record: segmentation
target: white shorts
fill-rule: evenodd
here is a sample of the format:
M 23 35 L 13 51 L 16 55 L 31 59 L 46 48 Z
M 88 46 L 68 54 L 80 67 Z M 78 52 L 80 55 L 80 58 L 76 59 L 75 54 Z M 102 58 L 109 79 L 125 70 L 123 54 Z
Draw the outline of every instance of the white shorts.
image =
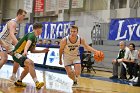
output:
M 8 43 L 4 40 L 1 39 L 1 41 L 5 43 L 5 45 L 6 43 L 8 47 L 9 45 L 9 50 L 7 52 L 9 53 L 14 50 L 15 46 L 10 43 Z M 4 48 L 6 50 L 3 46 L 0 47 Z
M 68 56 L 64 55 L 63 57 L 64 61 L 64 66 L 70 66 L 76 64 L 81 64 L 80 56 L 72 56 L 66 55 Z

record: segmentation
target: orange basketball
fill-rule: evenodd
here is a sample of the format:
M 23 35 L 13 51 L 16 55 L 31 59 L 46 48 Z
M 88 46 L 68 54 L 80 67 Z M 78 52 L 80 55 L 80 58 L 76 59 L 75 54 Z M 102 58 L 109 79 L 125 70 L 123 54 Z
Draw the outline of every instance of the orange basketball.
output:
M 98 51 L 94 53 L 94 56 L 93 56 L 96 62 L 102 62 L 104 58 L 104 53 L 102 51 Z

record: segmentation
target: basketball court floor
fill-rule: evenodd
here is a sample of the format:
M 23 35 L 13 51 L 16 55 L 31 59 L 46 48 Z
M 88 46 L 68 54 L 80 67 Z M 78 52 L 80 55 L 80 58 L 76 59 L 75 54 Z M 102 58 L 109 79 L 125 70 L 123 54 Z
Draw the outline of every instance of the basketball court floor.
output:
M 96 75 L 94 72 L 88 73 L 83 73 L 79 79 L 78 81 L 79 85 L 80 86 L 76 88 L 72 88 L 72 82 L 65 73 L 64 71 L 52 70 L 53 69 L 36 68 L 36 70 L 37 76 L 39 81 L 43 81 L 45 82 L 45 86 L 39 90 L 36 89 L 33 81 L 29 74 L 27 75 L 23 81 L 23 82 L 27 83 L 27 87 L 23 88 L 14 86 L 14 82 L 9 80 L 9 78 L 12 72 L 12 65 L 6 64 L 0 70 L 0 93 L 140 93 L 140 87 L 134 87 L 129 85 L 130 82 L 125 80 L 110 80 L 108 77 L 112 76 L 110 75 L 112 74 L 108 72 L 96 71 Z M 19 75 L 23 69 L 21 68 L 20 67 L 17 74 Z

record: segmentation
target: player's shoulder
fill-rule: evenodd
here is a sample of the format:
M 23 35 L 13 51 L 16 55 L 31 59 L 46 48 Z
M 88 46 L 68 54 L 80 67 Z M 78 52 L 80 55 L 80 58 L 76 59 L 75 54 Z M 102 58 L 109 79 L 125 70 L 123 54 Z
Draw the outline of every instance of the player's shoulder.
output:
M 33 38 L 35 37 L 34 33 L 30 32 L 26 34 L 26 37 L 30 38 L 28 37 Z
M 61 39 L 60 44 L 65 45 L 67 42 L 67 38 L 65 37 Z
M 80 40 L 82 41 L 86 41 L 85 40 L 84 38 L 80 36 Z
M 10 26 L 16 26 L 18 24 L 14 21 L 10 20 L 6 23 Z
M 68 39 L 65 37 L 61 39 L 61 42 L 64 42 Z

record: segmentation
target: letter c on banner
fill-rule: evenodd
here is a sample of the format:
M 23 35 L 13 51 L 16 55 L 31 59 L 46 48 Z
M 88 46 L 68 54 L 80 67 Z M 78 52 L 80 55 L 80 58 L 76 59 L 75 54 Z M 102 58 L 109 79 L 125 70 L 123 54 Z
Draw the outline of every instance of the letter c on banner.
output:
M 33 25 L 29 25 L 28 29 L 28 33 L 32 31 L 33 29 Z

